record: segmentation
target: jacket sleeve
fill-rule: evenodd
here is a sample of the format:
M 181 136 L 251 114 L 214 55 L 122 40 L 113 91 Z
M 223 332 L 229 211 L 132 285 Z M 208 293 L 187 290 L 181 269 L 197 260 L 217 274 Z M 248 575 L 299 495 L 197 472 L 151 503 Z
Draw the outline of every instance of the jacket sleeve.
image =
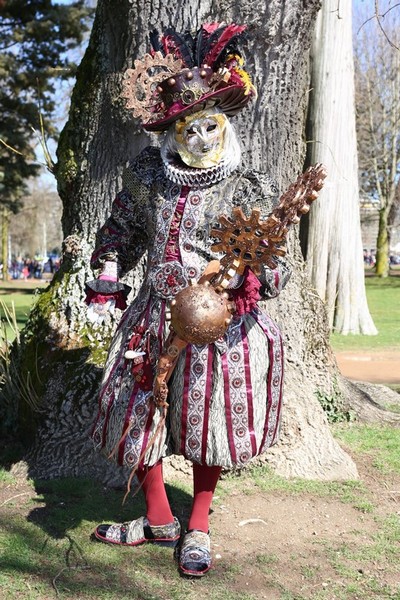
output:
M 148 248 L 148 225 L 147 220 L 150 215 L 150 192 L 152 184 L 158 177 L 162 166 L 159 149 L 149 145 L 137 156 L 125 170 L 122 177 L 123 189 L 117 195 L 113 203 L 110 216 L 97 233 L 95 249 L 91 261 L 92 268 L 102 269 L 103 265 L 113 261 L 117 263 L 118 278 L 122 276 L 135 267 Z
M 103 303 L 113 297 L 116 301 L 116 307 L 121 308 L 126 308 L 126 299 L 130 291 L 130 287 L 119 282 L 119 278 L 135 267 L 148 248 L 147 220 L 149 196 L 149 186 L 140 178 L 141 164 L 141 154 L 123 174 L 123 188 L 117 195 L 113 203 L 110 216 L 96 234 L 95 248 L 91 258 L 91 267 L 100 271 L 96 279 L 86 283 L 86 303 Z
M 130 190 L 125 187 L 122 191 L 118 193 L 113 203 L 110 216 L 99 230 L 96 236 L 95 249 L 91 259 L 91 267 L 101 270 L 106 262 L 117 262 L 117 272 L 118 278 L 123 276 L 135 266 L 147 250 L 148 240 L 147 236 L 146 209 L 143 202 L 143 191 L 139 197 L 134 198 Z

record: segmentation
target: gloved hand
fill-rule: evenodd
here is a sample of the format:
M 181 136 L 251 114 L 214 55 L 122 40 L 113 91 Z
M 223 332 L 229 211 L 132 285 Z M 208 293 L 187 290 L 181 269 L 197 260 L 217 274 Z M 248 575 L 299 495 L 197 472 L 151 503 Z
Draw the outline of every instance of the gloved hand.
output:
M 114 298 L 112 298 L 105 303 L 91 302 L 88 307 L 87 312 L 87 318 L 91 323 L 100 325 L 103 323 L 106 316 L 108 314 L 114 315 L 116 302 Z

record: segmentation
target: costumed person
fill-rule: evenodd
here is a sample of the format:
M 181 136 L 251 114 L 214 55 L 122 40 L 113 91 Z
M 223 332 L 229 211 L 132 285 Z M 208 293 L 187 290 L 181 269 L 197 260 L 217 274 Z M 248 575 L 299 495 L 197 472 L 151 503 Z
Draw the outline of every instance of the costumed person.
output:
M 229 217 L 237 206 L 248 216 L 255 207 L 263 218 L 269 214 L 277 200 L 277 188 L 268 175 L 240 168 L 241 153 L 238 138 L 229 120 L 257 95 L 246 71 L 240 47 L 245 26 L 212 23 L 203 25 L 195 36 L 169 29 L 160 37 L 154 32 L 151 37 L 154 52 L 135 64 L 126 74 L 123 94 L 134 116 L 141 118 L 146 131 L 166 132 L 160 147 L 147 147 L 123 173 L 123 188 L 113 203 L 111 215 L 99 232 L 91 266 L 100 271 L 97 279 L 88 283 L 89 316 L 94 322 L 108 310 L 125 307 L 126 287 L 118 281 L 147 253 L 147 267 L 140 290 L 123 315 L 111 344 L 100 395 L 99 410 L 93 433 L 94 445 L 121 464 L 134 469 L 146 497 L 146 515 L 128 523 L 100 524 L 94 532 L 98 541 L 133 546 L 147 542 L 175 546 L 180 541 L 178 554 L 179 568 L 184 575 L 201 576 L 211 567 L 209 511 L 221 469 L 242 468 L 278 440 L 281 411 L 283 363 L 282 339 L 278 326 L 258 307 L 258 300 L 276 297 L 289 279 L 290 270 L 284 258 L 274 258 L 274 269 L 260 262 L 258 269 L 247 268 L 230 276 L 226 289 L 232 317 L 225 320 L 225 331 L 210 343 L 170 344 L 168 313 L 174 298 L 194 280 L 198 281 L 207 267 L 222 256 L 215 248 L 215 226 L 222 214 Z M 171 510 L 163 482 L 162 459 L 172 453 L 180 454 L 193 463 L 193 506 L 185 532 Z M 168 376 L 166 402 L 156 402 L 154 388 L 161 356 L 173 356 L 173 367 Z

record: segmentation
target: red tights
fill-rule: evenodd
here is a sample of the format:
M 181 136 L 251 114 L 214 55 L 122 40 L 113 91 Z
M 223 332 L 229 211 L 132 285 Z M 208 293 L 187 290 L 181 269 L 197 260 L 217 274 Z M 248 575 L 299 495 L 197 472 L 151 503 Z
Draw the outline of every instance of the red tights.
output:
M 194 489 L 192 509 L 188 525 L 188 530 L 192 529 L 196 529 L 207 532 L 209 528 L 208 521 L 209 512 L 213 496 L 221 471 L 221 467 L 217 466 L 211 467 L 193 464 L 193 481 Z M 173 518 L 166 492 L 163 479 L 162 464 L 160 460 L 155 466 L 138 469 L 137 476 L 142 486 L 146 501 L 147 511 L 147 517 L 151 525 L 160 525 L 172 522 Z
M 147 511 L 146 515 L 151 525 L 161 525 L 173 522 L 174 518 L 171 511 L 164 484 L 163 477 L 162 460 L 151 467 L 145 467 L 137 470 L 136 474 L 142 487 L 145 496 Z

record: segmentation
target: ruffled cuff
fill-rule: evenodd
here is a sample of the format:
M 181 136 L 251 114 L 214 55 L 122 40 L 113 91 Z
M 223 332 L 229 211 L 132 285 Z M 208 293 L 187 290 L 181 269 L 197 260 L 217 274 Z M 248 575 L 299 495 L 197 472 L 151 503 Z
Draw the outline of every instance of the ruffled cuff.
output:
M 105 261 L 103 265 L 101 273 L 98 277 L 99 280 L 109 281 L 116 282 L 118 281 L 118 266 L 117 262 L 113 261 Z
M 114 299 L 116 303 L 115 307 L 122 310 L 126 309 L 127 305 L 126 301 L 130 291 L 131 291 L 131 287 L 123 283 L 97 279 L 86 283 L 86 296 L 85 300 L 86 304 L 95 303 L 105 304 L 109 300 Z

